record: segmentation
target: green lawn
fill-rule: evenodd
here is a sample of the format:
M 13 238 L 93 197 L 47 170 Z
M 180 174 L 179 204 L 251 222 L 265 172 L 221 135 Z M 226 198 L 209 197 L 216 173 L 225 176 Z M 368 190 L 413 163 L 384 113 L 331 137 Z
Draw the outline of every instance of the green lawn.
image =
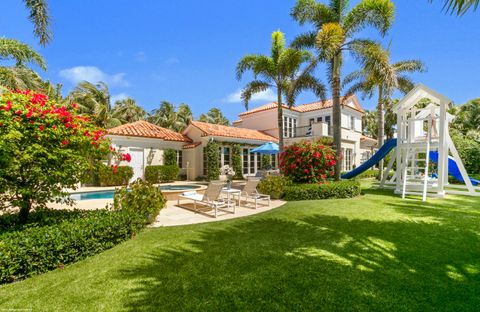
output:
M 205 310 L 228 311 L 235 310 L 258 311 L 283 310 L 406 310 L 443 310 L 460 311 L 480 309 L 480 198 L 452 197 L 446 200 L 433 200 L 423 203 L 417 199 L 401 200 L 391 192 L 366 189 L 364 196 L 355 199 L 293 202 L 273 211 L 246 218 L 216 223 L 168 228 L 148 229 L 134 239 L 101 254 L 65 268 L 13 284 L 0 286 L 0 308 L 31 308 L 36 311 L 150 310 L 154 311 Z

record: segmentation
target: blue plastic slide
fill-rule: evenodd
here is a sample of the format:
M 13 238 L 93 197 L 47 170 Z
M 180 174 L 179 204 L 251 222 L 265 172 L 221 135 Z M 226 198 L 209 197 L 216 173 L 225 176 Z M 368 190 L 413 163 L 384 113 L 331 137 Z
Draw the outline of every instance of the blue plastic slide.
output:
M 449 175 L 453 177 L 457 180 L 464 183 L 461 173 L 455 160 L 453 157 L 449 156 L 448 159 L 448 171 Z M 434 162 L 438 164 L 438 152 L 432 150 L 429 154 L 430 159 Z M 472 185 L 476 186 L 480 184 L 480 181 L 473 178 L 469 178 L 472 183 Z
M 397 139 L 393 138 L 386 141 L 380 149 L 368 160 L 356 168 L 349 172 L 342 175 L 341 179 L 350 179 L 362 173 L 370 168 L 374 166 L 388 155 L 391 150 L 397 146 Z

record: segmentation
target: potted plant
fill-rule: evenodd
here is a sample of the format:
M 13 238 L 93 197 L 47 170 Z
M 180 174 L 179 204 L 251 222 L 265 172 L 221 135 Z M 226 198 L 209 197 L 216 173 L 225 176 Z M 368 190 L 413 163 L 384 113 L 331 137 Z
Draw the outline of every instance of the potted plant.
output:
M 224 175 L 225 175 L 227 179 L 227 188 L 230 189 L 232 183 L 233 177 L 235 174 L 235 170 L 234 172 L 233 168 L 228 165 L 223 165 L 220 170 L 223 176 Z

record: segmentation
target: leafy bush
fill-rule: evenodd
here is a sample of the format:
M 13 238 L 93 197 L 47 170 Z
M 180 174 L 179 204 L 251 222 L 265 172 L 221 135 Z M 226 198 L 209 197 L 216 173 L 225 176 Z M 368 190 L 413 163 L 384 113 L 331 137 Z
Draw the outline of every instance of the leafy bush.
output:
M 269 176 L 262 180 L 259 184 L 257 188 L 260 193 L 270 195 L 272 199 L 279 199 L 283 197 L 285 191 L 285 187 L 293 183 L 287 178 L 282 176 Z
M 101 186 L 118 186 L 127 185 L 129 181 L 133 176 L 133 168 L 129 166 L 120 166 L 116 167 L 116 172 L 112 171 L 111 167 L 101 164 L 99 167 L 98 176 L 99 174 L 99 181 Z
M 360 195 L 361 191 L 360 183 L 357 181 L 349 180 L 347 181 L 338 181 L 319 184 L 298 184 L 285 187 L 285 194 L 284 199 L 288 201 L 311 200 L 342 198 L 351 198 Z
M 97 211 L 67 212 L 73 214 L 73 218 L 63 221 L 40 227 L 25 226 L 20 230 L 7 232 L 0 235 L 0 283 L 11 282 L 61 267 L 66 264 L 75 262 L 110 248 L 132 237 L 145 225 L 145 221 L 136 215 L 132 215 L 125 211 L 118 211 L 96 210 Z
M 177 151 L 173 149 L 166 149 L 168 150 L 164 150 L 163 155 L 164 165 L 166 165 L 173 166 L 173 165 L 177 166 Z
M 173 181 L 177 179 L 179 174 L 180 169 L 175 165 L 157 165 L 155 166 L 147 166 L 145 169 L 145 180 L 150 183 L 156 183 Z
M 220 157 L 219 150 L 220 146 L 217 142 L 213 141 L 209 141 L 206 146 L 204 152 L 206 153 L 207 157 L 207 179 L 211 181 L 214 180 L 218 180 L 220 175 Z
M 462 160 L 466 169 L 469 174 L 476 174 L 480 173 L 480 143 L 473 139 L 468 136 L 462 134 L 455 130 L 452 130 L 452 138 Z
M 232 144 L 232 165 L 233 169 L 235 172 L 235 174 L 233 178 L 237 180 L 243 180 L 244 178 L 242 172 L 242 152 L 241 148 L 239 144 Z
M 12 206 L 19 209 L 23 221 L 28 220 L 28 215 L 32 207 L 46 207 L 47 203 L 54 201 L 59 202 L 72 203 L 66 196 L 65 188 L 74 188 L 84 177 L 84 173 L 100 160 L 111 153 L 115 158 L 122 156 L 122 160 L 131 158 L 128 154 L 121 155 L 114 150 L 109 148 L 110 142 L 105 136 L 105 131 L 97 127 L 89 118 L 79 113 L 78 106 L 74 103 L 68 106 L 50 99 L 46 95 L 30 91 L 6 91 L 0 95 L 0 209 Z
M 326 181 L 328 177 L 333 177 L 334 173 L 334 167 L 336 164 L 336 158 L 334 150 L 330 147 L 324 145 L 319 141 L 312 142 L 308 141 L 302 141 L 287 147 L 280 155 L 280 167 L 285 176 L 291 178 L 294 182 L 303 183 L 316 183 Z
M 149 224 L 153 223 L 161 210 L 165 207 L 166 201 L 159 188 L 154 186 L 147 182 L 143 182 L 142 180 L 138 180 L 129 185 L 129 189 L 125 188 L 120 189 L 115 192 L 113 207 L 116 210 L 124 211 L 131 215 L 138 215 Z

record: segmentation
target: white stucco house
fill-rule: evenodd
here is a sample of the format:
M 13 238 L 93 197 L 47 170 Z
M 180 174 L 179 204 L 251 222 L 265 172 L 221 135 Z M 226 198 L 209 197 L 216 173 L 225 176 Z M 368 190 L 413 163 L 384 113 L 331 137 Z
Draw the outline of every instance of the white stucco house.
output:
M 200 176 L 206 175 L 207 167 L 207 159 L 203 149 L 211 139 L 220 143 L 220 165 L 231 165 L 231 143 L 241 143 L 242 172 L 244 176 L 255 175 L 261 166 L 261 155 L 250 152 L 254 148 L 269 141 L 278 142 L 277 110 L 276 103 L 272 102 L 241 113 L 238 120 L 234 122 L 234 126 L 225 126 L 195 121 L 191 121 L 186 129 L 180 133 L 154 125 L 145 121 L 138 121 L 107 130 L 107 136 L 111 139 L 113 146 L 117 148 L 122 152 L 130 152 L 132 160 L 128 165 L 134 167 L 134 175 L 132 179 L 143 178 L 145 167 L 149 165 L 163 165 L 163 151 L 167 149 L 173 149 L 177 151 L 177 163 L 189 180 L 193 180 Z M 288 145 L 300 140 L 309 140 L 332 135 L 331 125 L 332 107 L 332 101 L 326 101 L 300 105 L 290 108 L 284 105 L 284 130 L 285 144 Z M 376 140 L 363 136 L 361 119 L 364 111 L 356 97 L 352 96 L 342 108 L 342 146 L 345 159 L 344 166 L 345 171 L 353 169 L 371 156 L 376 144 Z M 278 165 L 278 158 L 274 157 L 272 165 Z

